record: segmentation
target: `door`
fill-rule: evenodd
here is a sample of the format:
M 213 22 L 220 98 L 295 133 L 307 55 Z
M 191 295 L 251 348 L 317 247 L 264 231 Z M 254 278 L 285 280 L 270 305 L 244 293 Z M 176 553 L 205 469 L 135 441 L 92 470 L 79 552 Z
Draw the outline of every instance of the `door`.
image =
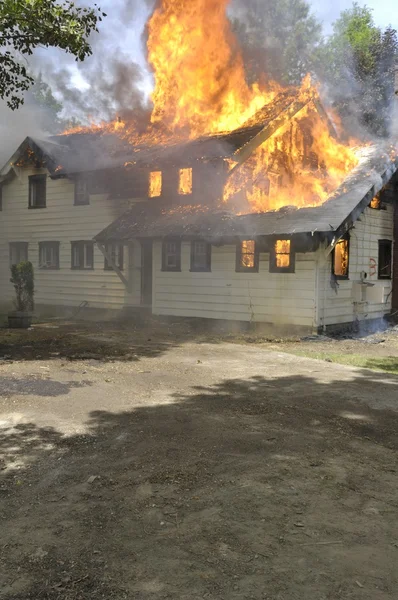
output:
M 152 287 L 153 265 L 153 244 L 152 240 L 142 240 L 141 243 L 141 306 L 152 307 Z

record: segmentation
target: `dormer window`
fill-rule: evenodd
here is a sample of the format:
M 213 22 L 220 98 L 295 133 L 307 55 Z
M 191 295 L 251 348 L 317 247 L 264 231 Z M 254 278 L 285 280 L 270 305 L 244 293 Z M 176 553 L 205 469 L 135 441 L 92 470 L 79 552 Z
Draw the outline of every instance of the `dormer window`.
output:
M 162 193 L 162 171 L 151 171 L 149 177 L 149 197 L 151 198 L 160 197 Z
M 193 184 L 193 173 L 192 168 L 184 168 L 179 170 L 179 195 L 187 195 L 192 194 Z
M 90 200 L 87 181 L 83 177 L 79 176 L 75 179 L 75 186 L 74 205 L 90 205 Z
M 46 208 L 46 183 L 47 175 L 33 175 L 29 177 L 29 208 L 35 209 L 38 208 Z
M 292 250 L 292 243 L 290 239 L 279 239 L 281 240 L 276 240 L 271 250 L 270 257 L 270 272 L 291 273 L 295 272 L 295 256 Z

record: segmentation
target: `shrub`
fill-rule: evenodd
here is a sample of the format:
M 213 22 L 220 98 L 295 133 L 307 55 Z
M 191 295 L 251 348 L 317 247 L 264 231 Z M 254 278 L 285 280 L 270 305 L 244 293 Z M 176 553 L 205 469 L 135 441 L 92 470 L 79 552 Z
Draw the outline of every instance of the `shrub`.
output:
M 17 311 L 22 312 L 26 312 L 33 311 L 34 307 L 34 272 L 32 262 L 24 261 L 11 266 L 11 282 L 14 286 L 16 296 L 14 303 Z

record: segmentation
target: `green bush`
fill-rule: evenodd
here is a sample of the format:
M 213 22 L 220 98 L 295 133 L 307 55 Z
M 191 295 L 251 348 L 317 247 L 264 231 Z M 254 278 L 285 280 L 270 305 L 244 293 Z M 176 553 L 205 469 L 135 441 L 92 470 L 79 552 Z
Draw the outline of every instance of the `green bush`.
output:
M 11 266 L 11 282 L 14 286 L 16 296 L 14 303 L 17 311 L 22 312 L 26 312 L 33 311 L 34 307 L 34 272 L 32 263 L 28 261 L 24 261 Z

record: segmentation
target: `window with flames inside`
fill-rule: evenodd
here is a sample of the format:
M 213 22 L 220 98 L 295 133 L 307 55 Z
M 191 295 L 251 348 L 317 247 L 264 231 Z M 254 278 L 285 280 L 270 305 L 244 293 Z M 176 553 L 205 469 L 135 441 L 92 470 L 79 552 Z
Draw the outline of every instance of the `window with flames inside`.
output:
M 188 195 L 192 194 L 193 184 L 193 175 L 192 168 L 184 168 L 179 170 L 179 195 Z
M 289 239 L 283 239 L 281 240 L 276 240 L 272 248 L 270 255 L 270 272 L 291 273 L 295 272 L 295 255 L 292 250 L 292 241 Z
M 338 279 L 349 279 L 349 240 L 348 235 L 337 242 L 333 251 L 332 256 L 332 274 Z
M 149 197 L 152 198 L 160 197 L 162 194 L 162 171 L 151 171 L 149 177 Z
M 236 269 L 239 272 L 258 272 L 259 264 L 259 257 L 256 242 L 253 240 L 244 240 L 237 246 Z

